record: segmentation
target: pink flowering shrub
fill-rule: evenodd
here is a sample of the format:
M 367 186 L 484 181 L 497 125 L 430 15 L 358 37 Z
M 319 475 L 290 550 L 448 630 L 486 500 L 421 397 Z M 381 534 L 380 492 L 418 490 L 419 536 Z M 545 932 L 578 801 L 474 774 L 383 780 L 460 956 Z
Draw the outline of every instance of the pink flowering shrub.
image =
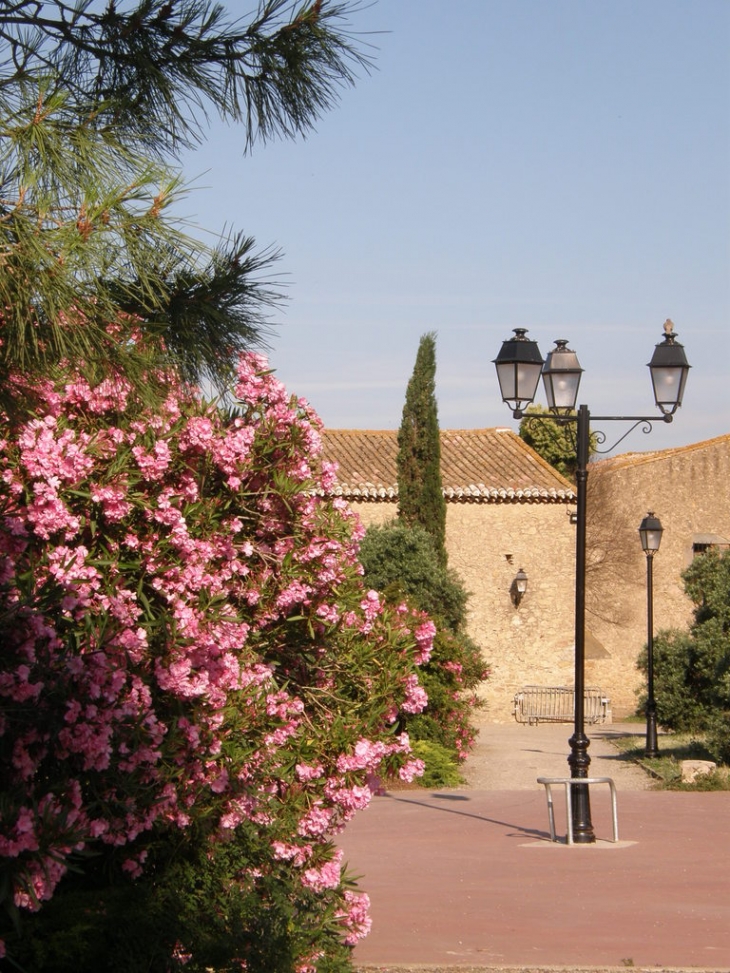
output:
M 427 703 L 417 672 L 430 653 L 434 627 L 404 606 L 388 607 L 362 583 L 357 549 L 362 530 L 344 503 L 324 499 L 334 472 L 319 465 L 320 422 L 304 402 L 289 396 L 258 355 L 246 355 L 239 363 L 235 410 L 227 414 L 168 376 L 169 392 L 163 406 L 149 412 L 122 378 L 92 388 L 74 372 L 21 393 L 34 396 L 35 408 L 21 422 L 4 419 L 0 431 L 0 606 L 4 641 L 0 670 L 2 785 L 0 845 L 6 910 L 25 913 L 23 937 L 4 924 L 8 950 L 25 960 L 35 928 L 47 935 L 61 902 L 92 890 L 84 908 L 99 924 L 115 916 L 114 901 L 153 926 L 160 963 L 140 959 L 140 968 L 165 970 L 185 962 L 187 970 L 267 967 L 255 926 L 290 957 L 281 969 L 313 970 L 368 931 L 367 902 L 348 880 L 331 840 L 356 811 L 368 805 L 379 775 L 415 776 L 423 769 L 395 728 L 400 712 L 416 713 Z M 63 969 L 58 949 L 48 967 L 33 954 L 37 969 Z M 204 923 L 200 917 L 199 886 L 208 881 Z M 68 969 L 85 970 L 77 942 Z M 101 938 L 108 970 L 109 943 Z

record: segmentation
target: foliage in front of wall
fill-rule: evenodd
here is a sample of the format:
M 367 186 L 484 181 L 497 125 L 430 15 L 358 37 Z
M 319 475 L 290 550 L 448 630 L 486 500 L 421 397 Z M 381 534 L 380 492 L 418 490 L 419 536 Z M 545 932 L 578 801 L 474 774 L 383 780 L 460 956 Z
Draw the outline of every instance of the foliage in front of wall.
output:
M 705 730 L 711 718 L 712 709 L 707 700 L 708 681 L 713 677 L 714 665 L 705 658 L 700 658 L 689 633 L 676 630 L 665 630 L 655 635 L 653 647 L 654 671 L 654 692 L 657 708 L 657 719 L 661 726 L 679 732 L 693 732 Z M 645 648 L 638 659 L 638 668 L 646 673 L 647 653 Z M 639 714 L 645 713 L 646 695 L 645 690 L 640 697 L 638 709 Z
M 685 590 L 695 606 L 693 620 L 687 632 L 673 631 L 660 632 L 654 639 L 654 693 L 657 705 L 657 717 L 660 724 L 670 729 L 706 732 L 708 746 L 715 760 L 727 763 L 730 756 L 730 551 L 709 550 L 695 559 L 683 575 Z M 639 659 L 638 666 L 645 673 L 647 666 L 646 650 Z M 645 697 L 640 704 L 640 710 L 645 709 Z
M 466 632 L 468 595 L 458 574 L 440 564 L 432 537 L 423 528 L 406 526 L 396 521 L 382 526 L 369 527 L 361 544 L 360 554 L 366 583 L 381 592 L 386 602 L 394 606 L 406 602 L 427 613 L 434 621 L 436 630 L 431 658 L 421 669 L 421 680 L 428 697 L 428 704 L 422 713 L 401 715 L 402 725 L 412 740 L 436 745 L 450 755 L 456 766 L 464 760 L 474 745 L 476 731 L 472 722 L 473 713 L 481 704 L 476 694 L 477 686 L 489 675 L 479 647 Z
M 372 526 L 367 529 L 360 548 L 360 557 L 368 584 L 380 592 L 392 591 L 391 601 L 396 601 L 399 593 L 412 599 L 422 611 L 439 619 L 440 627 L 452 632 L 465 630 L 469 595 L 456 572 L 441 565 L 433 538 L 424 528 L 406 525 L 396 520 L 381 526 Z

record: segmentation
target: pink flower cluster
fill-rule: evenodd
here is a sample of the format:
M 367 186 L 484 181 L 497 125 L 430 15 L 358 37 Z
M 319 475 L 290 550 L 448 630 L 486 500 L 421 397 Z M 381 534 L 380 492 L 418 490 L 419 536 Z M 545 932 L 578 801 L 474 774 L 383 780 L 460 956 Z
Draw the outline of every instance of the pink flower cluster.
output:
M 370 798 L 375 772 L 417 774 L 406 736 L 393 737 L 392 726 L 399 710 L 414 713 L 427 704 L 416 670 L 429 656 L 435 631 L 430 621 L 401 609 L 392 611 L 363 586 L 357 556 L 361 528 L 345 504 L 323 498 L 323 484 L 333 471 L 319 468 L 320 422 L 304 402 L 288 396 L 260 356 L 246 355 L 238 368 L 239 413 L 230 419 L 169 377 L 170 392 L 164 405 L 150 413 L 121 378 L 90 389 L 76 374 L 39 390 L 37 411 L 18 427 L 3 416 L 0 439 L 0 606 L 6 621 L 0 673 L 0 777 L 4 799 L 0 812 L 0 857 L 17 905 L 33 910 L 52 896 L 74 853 L 124 847 L 120 868 L 132 879 L 143 874 L 149 837 L 188 826 L 198 818 L 219 822 L 212 840 L 225 840 L 241 824 L 258 829 L 271 846 L 271 868 L 289 868 L 305 894 L 339 896 L 344 941 L 351 943 L 369 928 L 366 898 L 346 889 L 331 838 Z

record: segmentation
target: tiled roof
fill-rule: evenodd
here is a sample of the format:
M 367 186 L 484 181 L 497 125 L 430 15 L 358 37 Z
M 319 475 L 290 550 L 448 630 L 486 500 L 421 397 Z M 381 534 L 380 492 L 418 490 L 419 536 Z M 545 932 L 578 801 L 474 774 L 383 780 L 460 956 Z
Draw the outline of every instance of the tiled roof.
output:
M 701 450 L 719 447 L 730 448 L 730 434 L 725 434 L 715 438 L 684 446 L 655 451 L 639 452 L 631 452 L 592 462 L 590 468 L 591 472 L 601 473 L 640 466 L 649 463 L 688 456 Z
M 441 463 L 443 488 L 446 499 L 453 502 L 574 502 L 575 496 L 572 485 L 557 472 L 509 428 L 441 430 Z M 397 431 L 336 430 L 328 429 L 323 432 L 323 459 L 338 463 L 337 486 L 333 492 L 349 499 L 374 500 L 395 500 L 398 494 L 396 464 L 398 450 Z

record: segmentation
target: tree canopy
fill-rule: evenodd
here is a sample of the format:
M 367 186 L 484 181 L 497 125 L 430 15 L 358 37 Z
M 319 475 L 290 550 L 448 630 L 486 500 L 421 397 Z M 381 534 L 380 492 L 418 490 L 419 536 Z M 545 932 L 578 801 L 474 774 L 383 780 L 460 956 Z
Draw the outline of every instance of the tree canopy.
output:
M 575 433 L 575 423 L 561 422 L 559 418 L 554 418 L 541 406 L 531 405 L 520 423 L 519 432 L 520 437 L 545 460 L 567 479 L 574 480 L 577 464 Z M 595 437 L 591 434 L 589 442 L 589 453 L 595 452 Z M 536 420 L 535 416 L 545 417 Z

